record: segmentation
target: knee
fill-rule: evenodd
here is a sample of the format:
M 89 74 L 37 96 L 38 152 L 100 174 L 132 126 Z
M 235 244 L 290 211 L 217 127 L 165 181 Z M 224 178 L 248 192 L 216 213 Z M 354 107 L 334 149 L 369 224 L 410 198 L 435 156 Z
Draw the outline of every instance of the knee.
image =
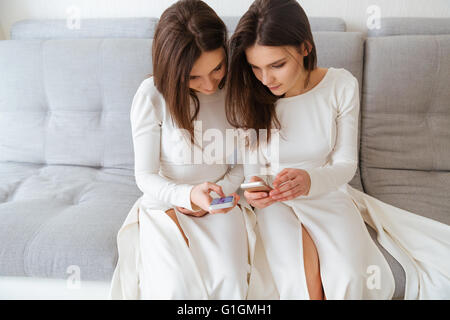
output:
M 229 250 L 223 250 L 217 254 L 210 256 L 210 261 L 214 261 L 212 265 L 217 277 L 223 281 L 229 287 L 240 288 L 240 292 L 246 287 L 249 279 L 251 268 L 248 259 L 248 251 L 242 249 L 245 248 L 245 243 L 240 246 L 230 247 Z
M 342 283 L 347 285 L 351 285 L 359 287 L 364 285 L 366 281 L 366 275 L 367 277 L 366 268 L 361 264 L 354 260 L 349 259 L 345 259 L 345 257 L 336 257 L 333 260 L 334 268 L 337 272 L 338 277 L 338 281 Z
M 248 264 L 233 264 L 229 263 L 223 268 L 218 276 L 217 280 L 223 283 L 216 288 L 224 293 L 225 293 L 222 298 L 233 299 L 245 299 L 247 292 L 248 288 L 248 284 L 250 277 L 250 268 Z

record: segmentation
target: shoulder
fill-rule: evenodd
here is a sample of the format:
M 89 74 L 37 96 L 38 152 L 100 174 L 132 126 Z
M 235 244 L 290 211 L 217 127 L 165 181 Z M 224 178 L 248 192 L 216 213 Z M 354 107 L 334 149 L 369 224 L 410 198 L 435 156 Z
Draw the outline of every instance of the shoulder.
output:
M 142 81 L 137 90 L 134 96 L 132 104 L 131 113 L 134 114 L 141 113 L 143 112 L 152 114 L 152 117 L 161 120 L 164 109 L 164 99 L 162 95 L 157 89 L 153 81 L 153 77 L 149 77 Z
M 331 71 L 336 84 L 342 87 L 358 87 L 358 81 L 356 77 L 350 72 L 347 70 L 343 68 L 329 68 L 329 72 Z
M 333 79 L 334 84 L 337 88 L 336 92 L 353 92 L 351 91 L 359 92 L 359 84 L 357 79 L 352 73 L 347 70 L 343 68 L 329 68 L 329 73 L 331 70 L 331 76 Z
M 343 68 L 330 68 L 329 72 L 332 71 L 333 84 L 336 101 L 336 105 L 338 114 L 345 113 L 350 110 L 359 110 L 359 84 L 357 79 L 352 73 L 347 70 Z
M 331 71 L 331 75 L 334 91 L 339 102 L 343 103 L 344 102 L 349 99 L 359 98 L 359 83 L 356 77 L 352 73 L 347 70 L 343 68 L 330 68 L 328 72 Z
M 151 76 L 142 81 L 137 90 L 136 94 L 149 95 L 147 96 L 156 97 L 162 97 L 162 95 L 157 89 L 154 83 L 154 79 L 153 76 Z

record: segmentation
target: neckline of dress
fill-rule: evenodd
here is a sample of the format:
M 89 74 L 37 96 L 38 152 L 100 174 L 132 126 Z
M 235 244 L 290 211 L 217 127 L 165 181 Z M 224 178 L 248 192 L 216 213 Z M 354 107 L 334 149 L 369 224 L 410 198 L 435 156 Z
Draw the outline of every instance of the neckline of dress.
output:
M 312 88 L 309 91 L 302 93 L 301 94 L 289 97 L 281 98 L 278 99 L 277 102 L 281 102 L 282 101 L 284 102 L 295 99 L 296 98 L 303 97 L 313 92 L 323 85 L 328 77 L 329 77 L 329 73 L 335 68 L 329 67 L 323 78 Z

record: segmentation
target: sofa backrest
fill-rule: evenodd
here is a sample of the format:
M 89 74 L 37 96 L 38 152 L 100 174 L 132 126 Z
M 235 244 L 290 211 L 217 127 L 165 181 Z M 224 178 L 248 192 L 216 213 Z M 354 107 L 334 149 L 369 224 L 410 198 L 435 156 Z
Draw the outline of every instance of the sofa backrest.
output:
M 10 40 L 20 40 L 39 39 L 43 40 L 58 39 L 71 39 L 102 38 L 152 38 L 158 21 L 158 18 L 148 18 L 142 17 L 140 18 L 112 18 L 90 19 L 80 19 L 79 22 L 70 20 L 60 19 L 28 19 L 19 21 L 13 24 L 11 28 L 10 35 Z
M 450 224 L 450 103 L 450 19 L 407 19 L 408 25 L 401 19 L 388 18 L 380 21 L 381 29 L 370 34 L 365 43 L 364 74 L 362 102 L 361 145 L 360 163 L 364 190 L 369 194 L 383 201 L 404 209 Z
M 0 161 L 32 162 L 32 163 L 79 165 L 99 167 L 133 168 L 133 154 L 129 113 L 131 101 L 139 85 L 151 68 L 150 50 L 152 41 L 148 39 L 81 39 L 59 40 L 6 40 L 0 42 L 0 69 L 4 73 L 0 79 Z
M 10 40 L 16 40 L 39 39 L 43 40 L 56 39 L 95 38 L 153 38 L 154 32 L 159 19 L 153 17 L 143 18 L 111 18 L 89 19 L 81 19 L 78 26 L 76 21 L 60 19 L 29 19 L 18 21 L 12 25 L 10 33 Z M 313 31 L 329 31 L 342 32 L 346 31 L 346 25 L 343 19 L 330 17 L 310 17 L 309 22 Z M 236 16 L 224 16 L 222 18 L 227 27 L 229 34 L 233 33 L 239 21 L 240 17 Z
M 12 28 L 11 34 L 14 40 L 0 41 L 0 68 L 6 76 L 0 77 L 0 161 L 9 161 L 106 167 L 133 169 L 134 162 L 129 113 L 132 99 L 139 85 L 152 70 L 151 57 L 152 31 L 156 21 L 138 19 L 138 22 L 128 19 L 101 19 L 97 21 L 82 21 L 82 27 L 75 36 L 66 26 L 64 20 L 18 22 Z M 357 77 L 361 86 L 363 67 L 363 39 L 360 33 L 351 33 L 336 31 L 345 29 L 345 24 L 340 18 L 310 18 L 317 47 L 319 66 L 344 67 Z M 232 31 L 239 18 L 225 17 L 225 22 L 230 25 Z M 134 34 L 129 24 L 136 27 Z M 329 28 L 333 31 L 314 31 L 321 30 Z M 359 175 L 355 180 L 360 186 Z

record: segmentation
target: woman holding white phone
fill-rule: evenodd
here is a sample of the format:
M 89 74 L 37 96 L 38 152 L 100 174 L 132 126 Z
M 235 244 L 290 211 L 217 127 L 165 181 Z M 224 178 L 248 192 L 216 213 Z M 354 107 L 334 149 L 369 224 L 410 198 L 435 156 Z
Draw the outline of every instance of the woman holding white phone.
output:
M 133 99 L 130 116 L 135 156 L 135 175 L 137 185 L 143 193 L 133 207 L 118 234 L 118 246 L 119 256 L 111 287 L 111 297 L 115 299 L 243 299 L 247 297 L 249 269 L 249 246 L 247 232 L 252 232 L 246 215 L 237 204 L 239 196 L 235 193 L 243 179 L 242 165 L 229 166 L 225 158 L 220 162 L 206 164 L 205 145 L 201 141 L 204 131 L 211 129 L 224 131 L 232 128 L 226 120 L 224 83 L 227 65 L 227 31 L 223 22 L 207 4 L 198 0 L 181 0 L 170 7 L 162 14 L 155 32 L 152 51 L 153 63 L 153 76 L 142 82 Z M 211 211 L 212 193 L 219 197 L 234 196 L 231 205 L 219 204 L 220 209 Z M 202 157 L 201 163 L 184 160 L 197 150 Z M 197 131 L 194 121 L 201 124 L 202 132 Z
M 370 236 L 364 222 L 368 223 L 377 231 L 380 244 L 402 265 L 406 274 L 405 299 L 450 299 L 450 227 L 438 222 L 389 205 L 348 186 L 356 171 L 359 104 L 359 91 L 357 79 L 345 69 L 316 67 L 316 50 L 307 16 L 296 0 L 256 0 L 240 20 L 230 41 L 230 68 L 227 80 L 227 115 L 230 123 L 239 128 L 256 130 L 256 138 L 249 140 L 248 149 L 260 152 L 262 142 L 267 141 L 259 136 L 259 129 L 267 129 L 269 144 L 278 143 L 279 158 L 268 158 L 258 166 L 245 165 L 246 181 L 263 181 L 274 189 L 266 192 L 244 192 L 247 201 L 256 208 L 257 223 L 272 274 L 281 299 L 391 299 L 396 285 L 391 270 L 383 255 Z M 261 175 L 260 169 L 274 168 L 272 173 Z M 274 140 L 270 129 L 277 129 L 279 140 Z

